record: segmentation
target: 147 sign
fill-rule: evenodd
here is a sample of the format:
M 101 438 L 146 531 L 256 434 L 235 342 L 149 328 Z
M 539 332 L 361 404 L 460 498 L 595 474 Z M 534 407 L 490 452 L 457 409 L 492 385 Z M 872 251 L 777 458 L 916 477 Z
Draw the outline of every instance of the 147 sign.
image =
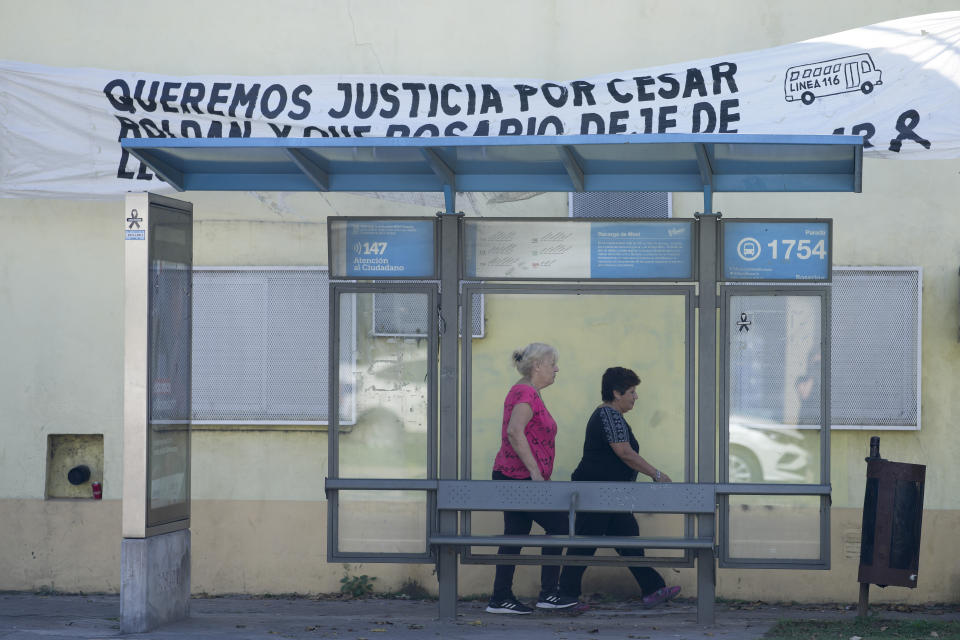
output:
M 376 255 L 385 254 L 388 244 L 387 242 L 356 242 L 354 249 L 357 254 L 366 255 L 374 254 Z
M 832 267 L 832 221 L 820 219 L 804 220 L 722 220 L 721 279 L 728 281 L 829 281 Z

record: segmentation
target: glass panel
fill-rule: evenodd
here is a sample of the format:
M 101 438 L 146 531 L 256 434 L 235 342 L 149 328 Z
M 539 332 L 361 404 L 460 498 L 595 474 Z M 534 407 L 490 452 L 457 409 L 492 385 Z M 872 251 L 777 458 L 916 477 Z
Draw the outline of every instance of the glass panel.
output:
M 426 515 L 427 501 L 425 492 L 407 491 L 339 491 L 339 508 L 338 551 L 343 552 L 372 553 L 426 553 Z
M 371 332 L 375 293 L 340 293 L 340 393 L 339 478 L 427 478 L 429 413 L 428 406 L 428 365 L 429 341 L 426 336 L 405 338 L 378 336 Z M 421 293 L 404 293 L 403 298 L 404 312 L 413 316 L 433 317 L 429 310 L 429 295 Z M 356 341 L 352 349 L 346 348 L 345 337 L 354 335 L 354 324 L 365 329 L 356 333 Z M 348 429 L 344 416 L 357 416 Z M 353 393 L 354 387 L 363 393 Z
M 407 308 L 404 296 L 409 294 L 398 292 L 381 292 L 374 295 L 373 334 L 380 336 L 411 337 L 421 337 L 425 335 L 435 317 L 423 315 L 406 316 Z M 484 310 L 482 294 L 474 293 L 472 297 L 472 308 L 470 322 L 473 338 L 484 338 Z M 390 282 L 395 285 L 412 284 L 422 285 L 428 282 L 424 280 L 397 280 L 393 281 L 374 281 L 374 285 Z M 458 313 L 459 322 L 462 322 L 462 307 Z M 458 336 L 462 336 L 463 328 L 462 323 L 458 331 Z
M 381 293 L 374 295 L 373 320 L 373 334 L 380 336 L 411 337 L 424 337 L 428 334 L 430 326 L 435 319 L 416 294 L 398 293 Z
M 189 426 L 191 391 L 191 303 L 192 221 L 188 215 L 156 208 L 151 210 L 151 219 L 149 281 L 150 295 L 149 334 L 149 372 L 150 386 L 148 453 L 148 527 L 188 518 L 190 446 Z
M 735 296 L 730 297 L 729 393 L 728 472 L 729 482 L 820 483 L 821 390 L 821 298 L 817 296 Z
M 188 427 L 181 425 L 161 425 L 150 423 L 150 497 L 151 516 L 148 520 L 148 525 L 153 526 L 174 520 L 179 518 L 164 518 L 157 512 L 159 510 L 184 504 L 187 500 L 189 487 L 187 469 L 190 433 Z
M 729 538 L 728 543 L 729 555 L 731 559 L 814 560 L 820 559 L 820 496 L 750 496 L 730 495 L 729 500 Z
M 610 366 L 623 366 L 634 370 L 641 379 L 636 406 L 625 416 L 640 444 L 640 454 L 679 482 L 685 478 L 685 299 L 682 295 L 576 295 L 485 292 L 487 337 L 472 342 L 470 415 L 471 479 L 489 479 L 501 443 L 504 399 L 510 387 L 521 378 L 512 361 L 511 352 L 532 342 L 546 342 L 559 350 L 557 381 L 541 391 L 545 405 L 558 424 L 553 480 L 569 480 L 581 457 L 586 424 L 593 410 L 601 403 L 601 375 Z
M 189 422 L 191 372 L 190 367 L 190 311 L 191 274 L 189 264 L 180 264 L 161 259 L 151 261 L 150 283 L 151 288 L 150 339 L 151 375 L 152 383 L 150 409 L 151 422 Z

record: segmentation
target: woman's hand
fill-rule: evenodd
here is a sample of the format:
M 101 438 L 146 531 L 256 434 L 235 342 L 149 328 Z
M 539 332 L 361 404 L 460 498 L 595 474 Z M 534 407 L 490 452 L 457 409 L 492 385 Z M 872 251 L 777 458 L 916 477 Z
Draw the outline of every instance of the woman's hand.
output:
M 629 442 L 616 442 L 609 445 L 622 462 L 631 468 L 650 477 L 655 482 L 672 482 L 671 478 L 665 473 L 657 469 L 631 448 Z
M 538 468 L 535 472 L 531 472 L 531 480 L 534 481 L 546 481 L 540 472 Z

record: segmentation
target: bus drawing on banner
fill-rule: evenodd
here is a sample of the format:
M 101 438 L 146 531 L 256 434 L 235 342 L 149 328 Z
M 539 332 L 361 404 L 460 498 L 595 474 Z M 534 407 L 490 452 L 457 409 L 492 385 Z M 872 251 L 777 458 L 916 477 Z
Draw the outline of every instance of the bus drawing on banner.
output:
M 860 53 L 853 55 L 796 66 L 788 68 L 785 77 L 785 98 L 789 103 L 799 99 L 805 105 L 811 105 L 816 98 L 859 91 L 865 94 L 871 93 L 875 86 L 882 85 L 881 71 L 876 68 L 869 53 Z

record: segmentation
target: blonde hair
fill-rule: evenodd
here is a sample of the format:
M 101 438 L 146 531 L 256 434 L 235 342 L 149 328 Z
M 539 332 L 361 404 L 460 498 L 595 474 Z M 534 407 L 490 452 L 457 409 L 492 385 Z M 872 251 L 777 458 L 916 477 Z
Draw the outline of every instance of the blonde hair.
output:
M 555 363 L 558 358 L 558 352 L 556 348 L 548 344 L 535 342 L 513 352 L 512 357 L 513 364 L 523 377 L 529 377 L 535 365 L 550 357 Z

